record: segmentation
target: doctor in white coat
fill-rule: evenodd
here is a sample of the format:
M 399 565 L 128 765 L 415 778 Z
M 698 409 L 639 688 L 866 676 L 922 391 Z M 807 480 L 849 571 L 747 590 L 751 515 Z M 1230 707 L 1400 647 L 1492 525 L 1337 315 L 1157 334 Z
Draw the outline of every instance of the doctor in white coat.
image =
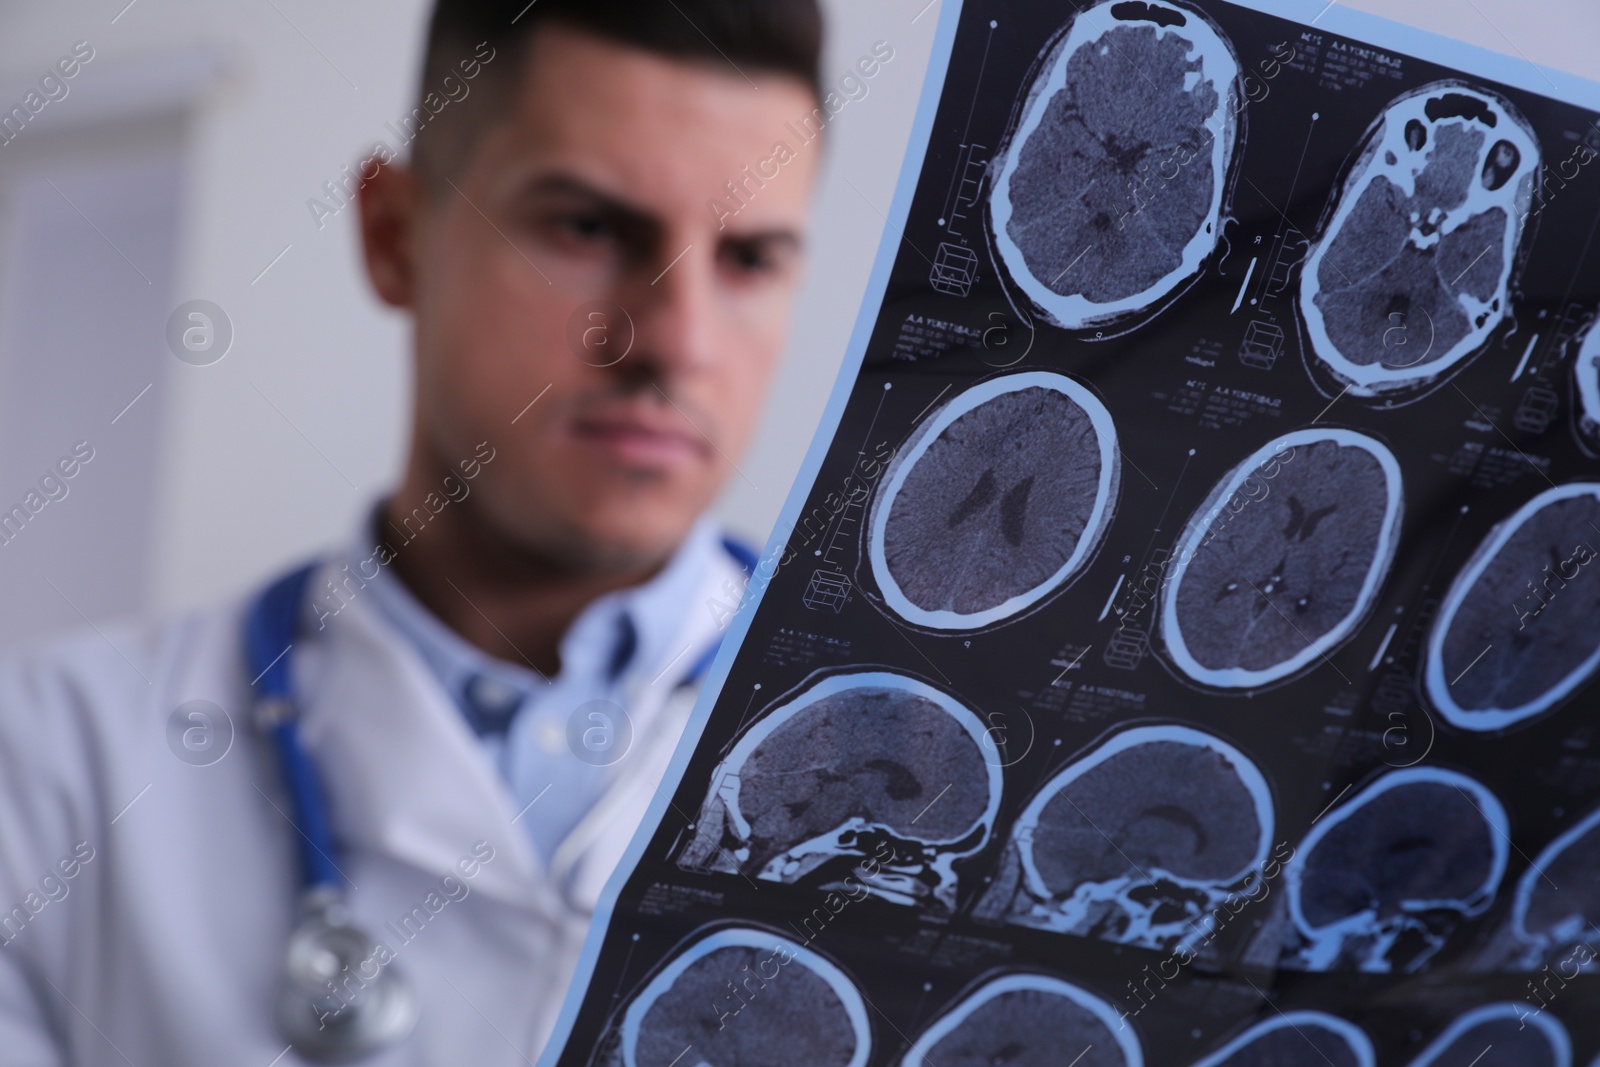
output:
M 360 171 L 360 219 L 368 272 L 379 297 L 413 316 L 415 391 L 411 445 L 402 481 L 344 546 L 230 602 L 161 624 L 112 626 L 35 647 L 0 664 L 0 1061 L 11 1067 L 105 1064 L 267 1067 L 347 1060 L 386 1065 L 523 1064 L 538 1058 L 569 980 L 594 901 L 650 801 L 752 562 L 703 515 L 746 440 L 787 328 L 818 149 L 798 146 L 784 124 L 814 112 L 820 24 L 814 0 L 440 0 L 430 30 L 409 163 L 388 143 Z

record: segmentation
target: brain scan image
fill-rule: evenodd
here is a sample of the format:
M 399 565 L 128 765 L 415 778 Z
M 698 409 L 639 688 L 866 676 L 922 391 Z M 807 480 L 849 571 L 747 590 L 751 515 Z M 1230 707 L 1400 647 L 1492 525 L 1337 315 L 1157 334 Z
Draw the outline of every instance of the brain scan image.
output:
M 1257 880 L 1271 841 L 1275 817 L 1268 784 L 1256 766 L 1234 747 L 1209 734 L 1185 727 L 1165 725 L 1125 729 L 1048 780 L 1017 818 L 1002 864 L 1003 871 L 976 912 L 982 918 L 1152 948 L 1164 948 L 1189 935 L 1206 934 L 1213 910 L 1233 892 Z
M 1417 971 L 1442 948 L 1459 919 L 1480 916 L 1493 901 L 1506 868 L 1510 826 L 1501 802 L 1477 781 L 1457 772 L 1417 766 L 1388 773 L 1317 820 L 1285 869 L 1291 918 L 1305 944 L 1286 959 L 1284 965 L 1307 970 Z
M 1002 771 L 985 753 L 993 748 L 981 718 L 945 693 L 909 677 L 881 670 L 832 675 L 791 698 L 751 726 L 716 769 L 692 837 L 677 861 L 683 868 L 735 872 L 767 880 L 794 883 L 833 860 L 892 855 L 892 859 L 875 878 L 861 880 L 866 891 L 900 904 L 931 903 L 953 909 L 956 889 L 955 861 L 980 849 L 990 837 L 1001 797 Z
M 1477 732 L 1504 729 L 1552 709 L 1589 681 L 1600 663 L 1600 561 L 1600 482 L 1574 482 L 1544 491 L 1490 531 L 1452 584 L 1441 605 L 1428 640 L 1423 688 L 1432 703 L 1453 726 Z
M 1238 138 L 1239 62 L 1221 32 L 1195 11 L 1155 0 L 1147 4 L 1105 2 L 1081 12 L 1047 59 L 1023 109 L 1020 124 L 999 155 L 990 206 L 993 240 L 1006 271 L 1047 319 L 1066 329 L 1093 328 L 1155 307 L 1195 277 L 1218 241 L 1226 180 Z
M 1591 949 L 1587 959 L 1581 959 L 1571 950 L 1580 945 L 1587 947 L 1600 920 L 1600 808 L 1596 808 L 1540 851 L 1518 882 L 1512 910 L 1512 925 L 1515 935 L 1528 949 L 1523 958 L 1523 969 L 1534 970 L 1561 961 L 1570 966 L 1584 966 L 1595 958 Z
M 699 939 L 664 966 L 626 1008 L 620 1024 L 620 1042 L 599 1062 L 609 1067 L 864 1067 L 872 1051 L 867 1011 L 860 993 L 838 968 L 818 954 L 776 934 L 750 928 L 726 928 Z
M 1318 1011 L 1293 1011 L 1284 1013 L 1251 1027 L 1217 1051 L 1196 1062 L 1192 1067 L 1375 1067 L 1373 1045 L 1362 1030 L 1344 1020 Z
M 1011 974 L 985 983 L 921 1034 L 900 1062 L 900 1067 L 1049 1067 L 1071 1063 L 1075 1067 L 1143 1067 L 1142 1051 L 1132 1032 L 1105 1001 L 1066 981 L 1035 974 Z
M 1600 329 L 1592 325 L 1587 332 L 1579 349 L 1574 369 L 1575 381 L 1582 427 L 1592 436 L 1600 436 Z
M 1333 428 L 1300 430 L 1277 439 L 1238 465 L 1216 486 L 1180 536 L 1162 588 L 1160 632 L 1169 656 L 1181 673 L 1203 685 L 1227 689 L 1249 689 L 1273 683 L 1319 664 L 1354 633 L 1373 604 L 1394 556 L 1402 515 L 1402 484 L 1398 462 L 1383 444 L 1357 432 Z
M 1463 84 L 1438 82 L 1403 95 L 1389 104 L 1367 136 L 1321 236 L 1308 256 L 1301 280 L 1300 305 L 1313 356 L 1356 395 L 1374 396 L 1389 391 L 1421 387 L 1483 346 L 1506 314 L 1511 280 L 1541 162 L 1540 146 L 1530 126 L 1506 100 Z
M 934 630 L 971 630 L 1010 619 L 1062 588 L 1090 561 L 1113 515 L 1120 474 L 1120 456 L 1110 415 L 1093 393 L 1068 377 L 1048 372 L 1024 372 L 993 378 L 958 395 L 929 417 L 901 450 L 883 476 L 867 522 L 870 568 L 889 610 L 913 625 Z
M 1531 1011 L 1529 1002 L 1492 1004 L 1468 1012 L 1455 1019 L 1408 1067 L 1572 1067 L 1571 1043 L 1565 1028 L 1548 1013 Z

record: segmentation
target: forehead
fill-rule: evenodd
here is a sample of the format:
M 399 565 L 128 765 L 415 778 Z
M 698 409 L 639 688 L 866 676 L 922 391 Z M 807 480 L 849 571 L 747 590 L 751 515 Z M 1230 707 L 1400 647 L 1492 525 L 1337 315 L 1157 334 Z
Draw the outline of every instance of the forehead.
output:
M 500 169 L 525 177 L 556 170 L 570 173 L 646 208 L 670 211 L 690 205 L 704 214 L 706 199 L 725 195 L 724 182 L 740 179 L 742 170 L 772 156 L 779 142 L 793 152 L 793 162 L 783 166 L 788 178 L 770 181 L 756 201 L 771 200 L 770 209 L 795 208 L 806 201 L 818 143 L 804 145 L 792 128 L 817 105 L 806 83 L 798 77 L 735 67 L 729 60 L 684 60 L 660 55 L 555 23 L 539 29 L 530 40 L 521 71 L 507 95 L 507 116 L 484 135 L 483 153 Z

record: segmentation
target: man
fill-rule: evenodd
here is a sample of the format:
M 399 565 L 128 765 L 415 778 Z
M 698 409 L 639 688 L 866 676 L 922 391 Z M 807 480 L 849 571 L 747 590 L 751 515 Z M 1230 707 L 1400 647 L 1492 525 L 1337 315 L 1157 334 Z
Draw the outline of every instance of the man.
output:
M 816 151 L 800 148 L 773 179 L 751 178 L 792 120 L 814 113 L 820 19 L 813 0 L 440 0 L 430 31 L 409 165 L 382 150 L 361 172 L 361 230 L 369 276 L 381 299 L 412 314 L 416 390 L 403 480 L 349 547 L 238 602 L 155 627 L 106 629 L 11 660 L 0 674 L 0 1059 L 16 1067 L 64 1063 L 285 1064 L 363 1055 L 380 1064 L 519 1064 L 535 1057 L 554 1022 L 595 897 L 648 805 L 751 561 L 702 516 L 746 441 L 782 342 L 795 289 Z

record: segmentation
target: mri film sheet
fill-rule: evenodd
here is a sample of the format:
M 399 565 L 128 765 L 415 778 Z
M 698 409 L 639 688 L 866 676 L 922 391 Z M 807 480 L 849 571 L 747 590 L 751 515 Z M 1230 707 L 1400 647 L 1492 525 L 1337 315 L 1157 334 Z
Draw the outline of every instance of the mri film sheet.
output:
M 857 326 L 816 439 L 747 585 L 703 606 L 727 632 L 668 774 L 602 901 L 545 1061 L 547 1067 L 839 1064 L 843 1067 L 1060 1063 L 1198 1067 L 1600 1064 L 1600 455 L 1600 86 L 1314 0 L 1110 0 L 1078 4 L 943 0 L 921 107 Z

